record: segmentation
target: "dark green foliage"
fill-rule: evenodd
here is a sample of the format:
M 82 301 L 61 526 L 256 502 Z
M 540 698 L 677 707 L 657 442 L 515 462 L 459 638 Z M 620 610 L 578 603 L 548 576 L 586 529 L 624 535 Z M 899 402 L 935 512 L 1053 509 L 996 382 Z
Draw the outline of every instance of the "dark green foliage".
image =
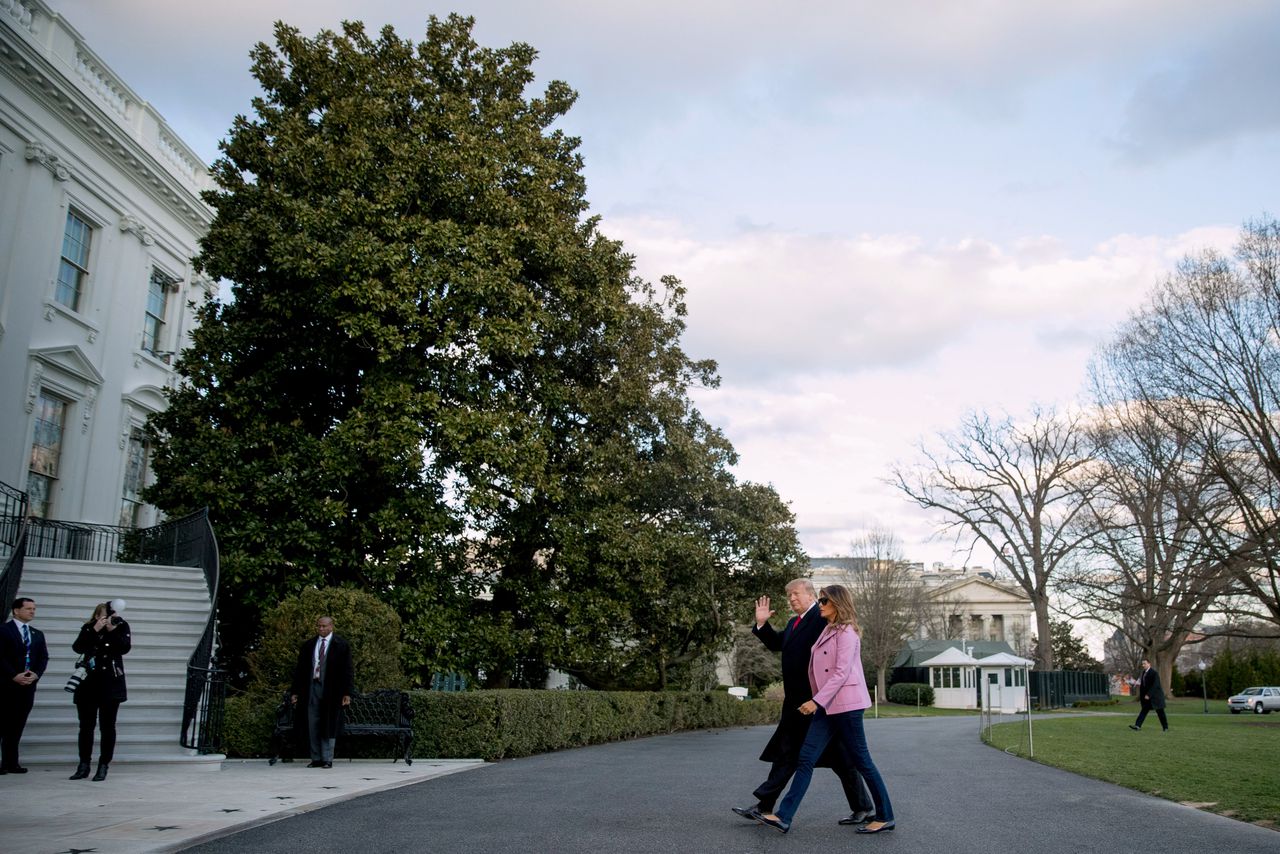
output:
M 492 50 L 475 44 L 469 18 L 430 19 L 422 44 L 401 40 L 389 27 L 373 38 L 358 22 L 309 38 L 284 25 L 253 51 L 253 73 L 263 88 L 250 116 L 237 117 L 213 173 L 219 189 L 205 195 L 216 214 L 195 264 L 206 274 L 233 282 L 234 302 L 207 304 L 177 367 L 184 381 L 152 423 L 157 481 L 147 497 L 172 516 L 208 505 L 224 557 L 219 603 L 225 656 L 242 684 L 265 610 L 310 587 L 357 587 L 392 605 L 404 623 L 404 663 L 416 685 L 431 671 L 464 671 L 494 687 L 541 685 L 550 668 L 567 670 L 586 684 L 623 689 L 696 684 L 700 663 L 728 640 L 731 617 L 804 566 L 790 511 L 772 489 L 734 480 L 734 449 L 691 405 L 689 389 L 717 384 L 714 364 L 683 353 L 684 289 L 670 278 L 658 289 L 635 277 L 631 257 L 588 216 L 577 140 L 554 128 L 577 96 L 560 81 L 529 99 L 534 51 L 527 44 Z
M 1238 649 L 1228 646 L 1215 655 L 1212 663 L 1205 669 L 1203 678 L 1208 698 L 1221 700 L 1252 686 L 1280 686 L 1280 653 L 1273 649 L 1250 647 Z M 1181 675 L 1184 686 L 1180 694 L 1197 697 L 1202 696 L 1202 679 L 1200 669 L 1194 668 Z
M 1055 667 L 1060 670 L 1104 673 L 1104 665 L 1092 657 L 1083 640 L 1074 634 L 1071 620 L 1050 620 L 1050 637 Z M 1032 644 L 1038 647 L 1038 639 L 1033 635 Z
M 249 693 L 259 697 L 278 699 L 290 685 L 300 645 L 314 635 L 317 617 L 330 616 L 334 621 L 334 631 L 351 645 L 357 691 L 367 692 L 382 688 L 404 688 L 404 679 L 401 669 L 401 622 L 395 610 L 367 592 L 348 589 L 327 588 L 307 590 L 286 599 L 265 614 L 261 642 L 249 658 Z
M 911 705 L 932 706 L 934 702 L 934 692 L 932 686 L 922 683 L 904 683 L 889 685 L 887 696 L 889 702 L 905 705 Z
M 479 758 L 493 761 L 555 750 L 692 729 L 770 724 L 781 714 L 779 702 L 763 700 L 741 701 L 720 692 L 625 692 L 500 690 L 467 692 L 412 692 L 415 715 L 414 757 Z M 274 704 L 270 709 L 254 708 L 242 697 L 227 702 L 228 755 L 265 756 L 274 721 Z M 337 756 L 382 756 L 390 753 L 374 739 L 354 739 L 346 745 L 340 737 L 336 749 Z

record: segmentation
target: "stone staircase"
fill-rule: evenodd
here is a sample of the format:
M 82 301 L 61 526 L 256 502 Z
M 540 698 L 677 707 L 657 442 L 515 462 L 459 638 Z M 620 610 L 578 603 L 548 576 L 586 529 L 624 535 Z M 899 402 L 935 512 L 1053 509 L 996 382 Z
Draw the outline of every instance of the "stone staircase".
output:
M 221 762 L 223 755 L 201 756 L 180 746 L 187 663 L 206 626 L 211 606 L 204 576 L 199 568 L 60 560 L 26 557 L 19 593 L 37 602 L 35 625 L 46 634 L 51 661 L 37 691 L 35 703 L 21 742 L 22 763 L 74 763 L 77 759 L 77 717 L 71 694 L 63 690 L 77 656 L 70 646 L 97 603 L 118 598 L 128 602 L 123 614 L 132 629 L 132 651 L 123 657 L 129 697 L 119 710 L 115 762 Z

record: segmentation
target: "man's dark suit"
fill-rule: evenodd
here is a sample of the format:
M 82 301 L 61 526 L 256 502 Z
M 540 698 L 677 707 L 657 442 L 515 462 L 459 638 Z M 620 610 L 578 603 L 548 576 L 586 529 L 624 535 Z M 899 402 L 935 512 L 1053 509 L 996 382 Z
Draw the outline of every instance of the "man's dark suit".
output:
M 0 769 L 7 770 L 19 767 L 19 743 L 33 704 L 38 681 L 27 686 L 16 684 L 13 678 L 29 669 L 38 675 L 43 675 L 48 664 L 48 649 L 42 632 L 30 625 L 31 644 L 29 667 L 27 663 L 28 652 L 22 638 L 18 620 L 11 620 L 0 627 Z
M 327 636 L 322 678 L 318 681 L 313 678 L 313 666 L 318 636 L 301 644 L 293 678 L 291 693 L 297 695 L 295 733 L 308 733 L 310 743 L 312 761 L 332 761 L 332 741 L 339 733 L 343 716 L 342 697 L 354 694 L 354 678 L 352 658 L 349 643 L 335 633 Z M 313 688 L 320 691 L 314 729 L 310 717 L 310 701 Z M 317 755 L 317 739 L 328 741 L 328 756 Z
M 1168 730 L 1168 723 L 1165 711 L 1166 702 L 1159 675 L 1152 666 L 1140 676 L 1139 694 L 1141 706 L 1141 710 L 1133 726 L 1140 728 L 1149 712 L 1154 709 L 1164 730 Z
M 752 631 L 769 650 L 780 652 L 784 691 L 782 715 L 776 730 L 760 756 L 760 760 L 773 763 L 768 777 L 753 793 L 759 802 L 761 812 L 771 812 L 777 799 L 796 769 L 800 750 L 804 742 L 812 718 L 799 712 L 798 707 L 812 698 L 808 672 L 811 650 L 826 624 L 815 603 L 801 618 L 791 617 L 782 632 L 778 632 L 767 622 Z M 830 767 L 839 775 L 850 807 L 854 812 L 874 810 L 874 804 L 860 776 L 846 761 L 837 742 L 833 742 L 817 763 L 821 767 Z

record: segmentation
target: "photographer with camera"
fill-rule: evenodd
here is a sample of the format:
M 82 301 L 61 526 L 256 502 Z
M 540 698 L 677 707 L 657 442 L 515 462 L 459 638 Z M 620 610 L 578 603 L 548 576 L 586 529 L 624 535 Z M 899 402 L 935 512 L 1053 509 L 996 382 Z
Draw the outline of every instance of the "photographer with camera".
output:
M 116 613 L 124 609 L 125 603 L 119 599 L 97 604 L 89 621 L 83 625 L 72 649 L 86 658 L 87 675 L 73 693 L 79 721 L 79 764 L 72 780 L 88 777 L 92 756 L 95 723 L 99 726 L 101 734 L 99 763 L 93 781 L 105 781 L 113 756 L 116 739 L 116 722 L 119 705 L 128 698 L 122 658 L 131 649 L 131 633 L 129 624 Z

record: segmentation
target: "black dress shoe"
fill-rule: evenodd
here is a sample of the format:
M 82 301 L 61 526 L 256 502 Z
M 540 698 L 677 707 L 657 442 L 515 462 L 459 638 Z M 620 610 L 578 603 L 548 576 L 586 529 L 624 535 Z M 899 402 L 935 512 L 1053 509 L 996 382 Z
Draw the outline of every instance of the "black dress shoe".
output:
M 77 780 L 86 778 L 89 776 L 90 768 L 90 763 L 86 762 L 79 763 L 75 772 L 69 779 L 72 780 Z
M 738 815 L 749 820 L 754 820 L 753 813 L 759 810 L 763 811 L 758 804 L 751 807 L 731 807 L 731 810 Z
M 322 762 L 322 767 L 326 769 L 332 769 L 333 765 L 332 762 L 324 762 L 323 764 Z
M 305 767 L 310 768 L 318 768 L 323 767 L 324 763 L 319 760 L 313 760 Z
M 28 769 L 24 767 L 20 766 L 11 766 L 3 770 L 5 773 L 14 774 L 23 774 L 28 773 Z
M 1140 731 L 1140 727 L 1136 725 L 1130 723 L 1129 728 L 1132 730 L 1136 731 Z
M 786 834 L 789 830 L 789 823 L 785 822 L 780 819 L 771 817 L 762 813 L 758 810 L 753 810 L 751 818 L 759 823 L 773 828 L 781 833 Z
M 838 820 L 838 824 L 847 826 L 864 824 L 871 820 L 874 814 L 872 811 L 860 811 L 852 813 L 849 817 Z
M 857 828 L 856 832 L 862 834 L 869 834 L 892 831 L 896 826 L 895 821 L 883 822 L 879 827 L 872 828 L 867 825 Z

